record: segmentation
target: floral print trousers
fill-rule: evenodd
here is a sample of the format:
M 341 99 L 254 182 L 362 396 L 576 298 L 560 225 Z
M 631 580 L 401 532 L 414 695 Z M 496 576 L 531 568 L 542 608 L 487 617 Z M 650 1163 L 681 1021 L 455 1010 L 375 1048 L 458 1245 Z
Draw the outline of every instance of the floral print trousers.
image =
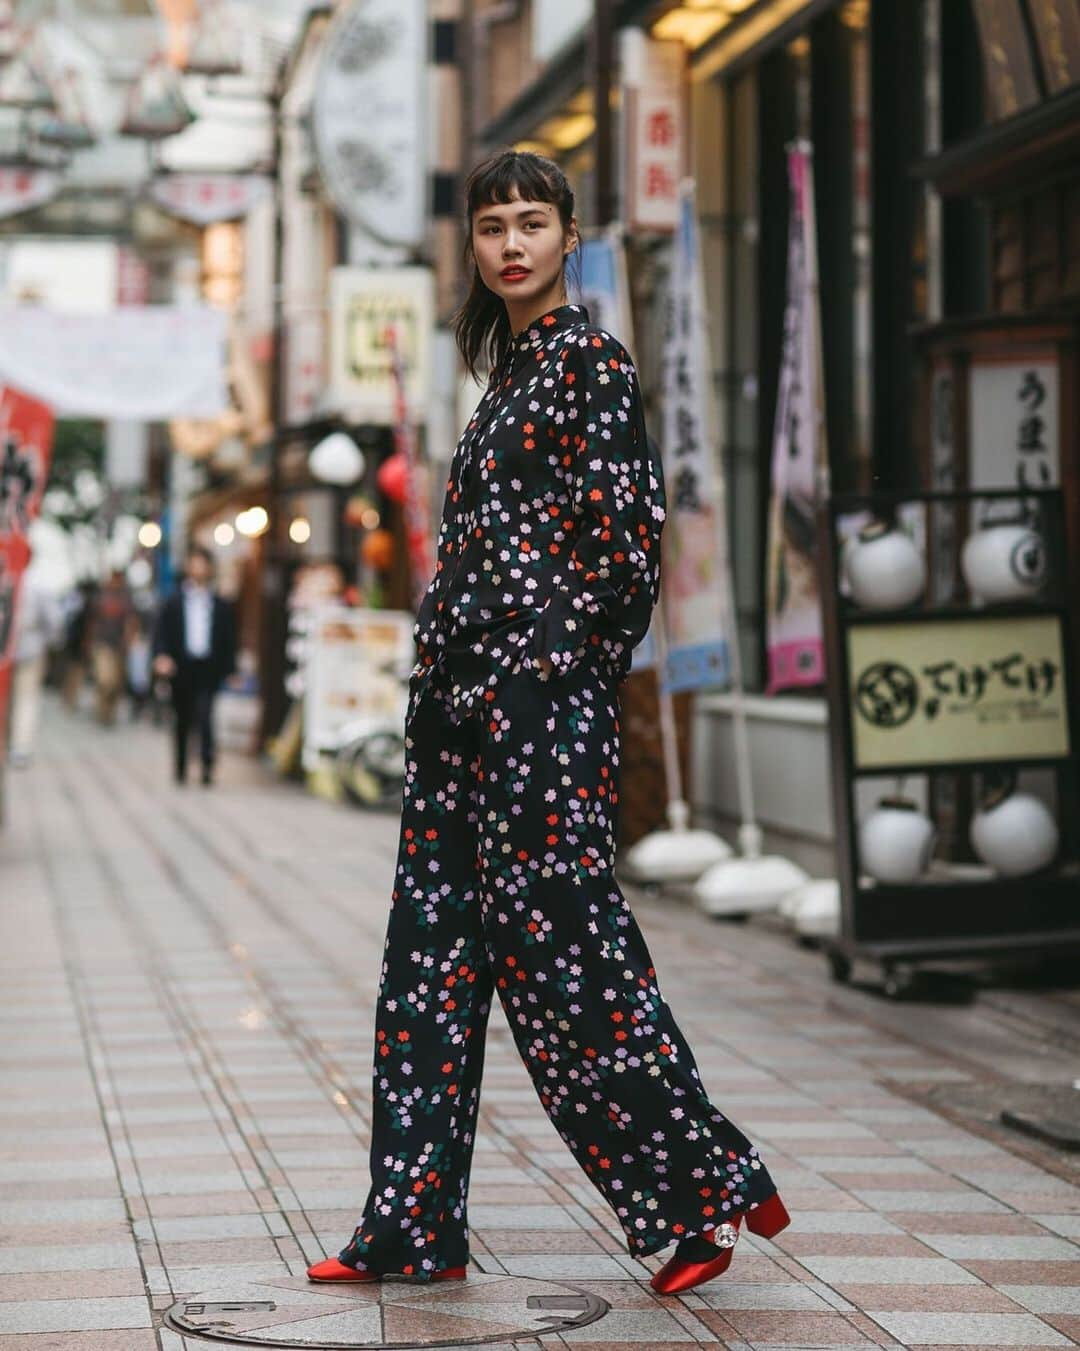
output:
M 646 943 L 612 872 L 618 798 L 619 722 L 617 683 L 602 659 L 587 657 L 566 673 L 546 678 L 527 656 L 488 691 L 481 710 L 456 713 L 442 664 L 410 702 L 406 723 L 406 771 L 399 848 L 376 1012 L 370 1192 L 359 1224 L 339 1260 L 357 1269 L 425 1278 L 468 1261 L 467 1191 L 477 1124 L 486 1027 L 494 990 L 544 1109 L 586 1174 L 617 1214 L 632 1256 L 651 1255 L 685 1235 L 700 1234 L 768 1198 L 776 1189 L 753 1144 L 709 1102 L 690 1050 L 661 994 Z

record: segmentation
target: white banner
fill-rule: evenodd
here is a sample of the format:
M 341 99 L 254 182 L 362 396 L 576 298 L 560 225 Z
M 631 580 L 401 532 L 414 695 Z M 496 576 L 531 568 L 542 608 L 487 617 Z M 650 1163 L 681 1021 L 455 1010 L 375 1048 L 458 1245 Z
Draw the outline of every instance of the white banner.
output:
M 316 81 L 312 117 L 316 156 L 330 196 L 346 217 L 384 243 L 416 248 L 423 240 L 425 228 L 428 132 L 426 101 L 428 22 L 425 0 L 355 0 L 342 6 L 329 33 Z
M 13 307 L 0 310 L 0 379 L 51 405 L 59 416 L 77 416 L 107 420 L 164 421 L 174 418 L 213 418 L 227 409 L 225 380 L 226 316 L 205 306 L 151 306 L 125 308 L 102 314 L 65 313 L 38 307 Z
M 171 215 L 195 225 L 202 226 L 243 217 L 267 195 L 270 186 L 268 178 L 252 175 L 174 173 L 157 176 L 150 185 L 150 194 L 155 203 Z
M 727 607 L 728 551 L 722 475 L 718 466 L 705 297 L 693 181 L 683 181 L 679 191 L 680 222 L 673 249 L 670 305 L 665 349 L 663 461 L 668 510 L 663 571 L 663 598 L 668 646 L 666 687 L 672 691 L 725 685 L 729 678 L 728 636 L 723 631 Z
M 773 442 L 767 566 L 767 606 L 768 692 L 821 684 L 825 678 L 824 651 L 815 516 L 819 480 L 827 470 L 812 151 L 808 143 L 801 142 L 788 147 L 790 199 L 787 296 Z
M 396 393 L 387 331 L 395 329 L 405 376 L 405 394 L 408 405 L 421 421 L 428 402 L 431 383 L 431 334 L 434 323 L 434 291 L 431 270 L 423 267 L 377 269 L 345 266 L 332 269 L 330 285 L 331 327 L 330 360 L 330 388 L 336 404 L 350 422 L 393 426 L 396 419 Z

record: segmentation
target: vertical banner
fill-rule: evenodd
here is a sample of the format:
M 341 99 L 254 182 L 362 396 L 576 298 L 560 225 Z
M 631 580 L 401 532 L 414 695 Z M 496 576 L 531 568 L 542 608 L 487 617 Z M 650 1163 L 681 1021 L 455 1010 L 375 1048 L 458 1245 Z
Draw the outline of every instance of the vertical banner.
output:
M 435 565 L 434 544 L 431 528 L 428 490 L 423 480 L 425 472 L 419 463 L 415 429 L 410 419 L 406 393 L 406 375 L 396 328 L 387 329 L 386 341 L 391 355 L 391 369 L 394 388 L 394 418 L 393 433 L 396 452 L 402 456 L 406 466 L 404 508 L 407 551 L 409 558 L 414 605 L 418 607 L 433 575 Z
M 9 387 L 0 388 L 0 765 L 5 755 L 9 695 L 20 580 L 31 555 L 28 538 L 29 524 L 38 514 L 47 478 L 52 444 L 54 419 L 52 409 Z
M 724 632 L 728 559 L 727 536 L 722 477 L 716 462 L 717 451 L 704 287 L 693 180 L 684 180 L 679 187 L 679 227 L 674 240 L 664 364 L 663 462 L 668 505 L 663 574 L 663 592 L 668 648 L 665 688 L 675 691 L 724 685 L 729 679 L 728 635 Z
M 621 30 L 619 51 L 622 103 L 622 151 L 625 191 L 623 214 L 630 230 L 671 233 L 679 227 L 679 185 L 689 166 L 689 132 L 687 50 L 683 41 L 652 39 L 641 28 L 629 27 Z
M 772 478 L 768 527 L 767 604 L 768 692 L 820 684 L 824 679 L 824 649 L 815 524 L 815 507 L 818 485 L 827 470 L 813 182 L 812 151 L 808 143 L 799 141 L 788 148 L 790 198 L 787 295 L 772 454 Z
M 586 240 L 581 248 L 581 300 L 588 310 L 591 322 L 613 334 L 629 352 L 634 351 L 632 316 L 625 253 L 622 237 L 622 225 L 615 224 Z
M 581 300 L 587 309 L 592 323 L 614 335 L 630 353 L 634 353 L 633 319 L 622 224 L 615 223 L 587 239 L 581 247 Z M 653 629 L 651 625 L 634 653 L 633 664 L 635 672 L 651 668 L 656 664 L 656 647 Z M 654 612 L 653 623 L 662 622 Z

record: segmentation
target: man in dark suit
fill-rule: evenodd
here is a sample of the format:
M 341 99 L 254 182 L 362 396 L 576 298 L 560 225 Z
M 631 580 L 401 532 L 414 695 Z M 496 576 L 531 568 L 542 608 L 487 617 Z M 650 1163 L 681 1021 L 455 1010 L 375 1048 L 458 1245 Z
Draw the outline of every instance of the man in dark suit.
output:
M 193 543 L 186 554 L 183 584 L 162 604 L 155 627 L 153 643 L 154 673 L 171 679 L 174 710 L 175 776 L 178 783 L 185 782 L 188 743 L 193 722 L 199 727 L 203 785 L 212 783 L 215 754 L 213 727 L 213 699 L 223 681 L 235 670 L 236 634 L 233 606 L 213 591 L 214 562 L 210 550 Z

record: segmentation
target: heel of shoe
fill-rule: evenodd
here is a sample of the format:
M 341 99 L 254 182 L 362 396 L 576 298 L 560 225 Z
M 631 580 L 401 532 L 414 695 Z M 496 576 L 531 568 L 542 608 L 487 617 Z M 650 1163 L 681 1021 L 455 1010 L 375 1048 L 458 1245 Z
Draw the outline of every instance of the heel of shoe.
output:
M 771 1239 L 789 1225 L 791 1218 L 777 1192 L 751 1211 L 745 1212 L 745 1221 L 748 1229 L 756 1235 L 764 1238 Z
M 461 1267 L 449 1268 L 435 1274 L 432 1279 L 436 1281 L 456 1279 L 465 1279 L 467 1275 L 467 1268 L 463 1266 Z

